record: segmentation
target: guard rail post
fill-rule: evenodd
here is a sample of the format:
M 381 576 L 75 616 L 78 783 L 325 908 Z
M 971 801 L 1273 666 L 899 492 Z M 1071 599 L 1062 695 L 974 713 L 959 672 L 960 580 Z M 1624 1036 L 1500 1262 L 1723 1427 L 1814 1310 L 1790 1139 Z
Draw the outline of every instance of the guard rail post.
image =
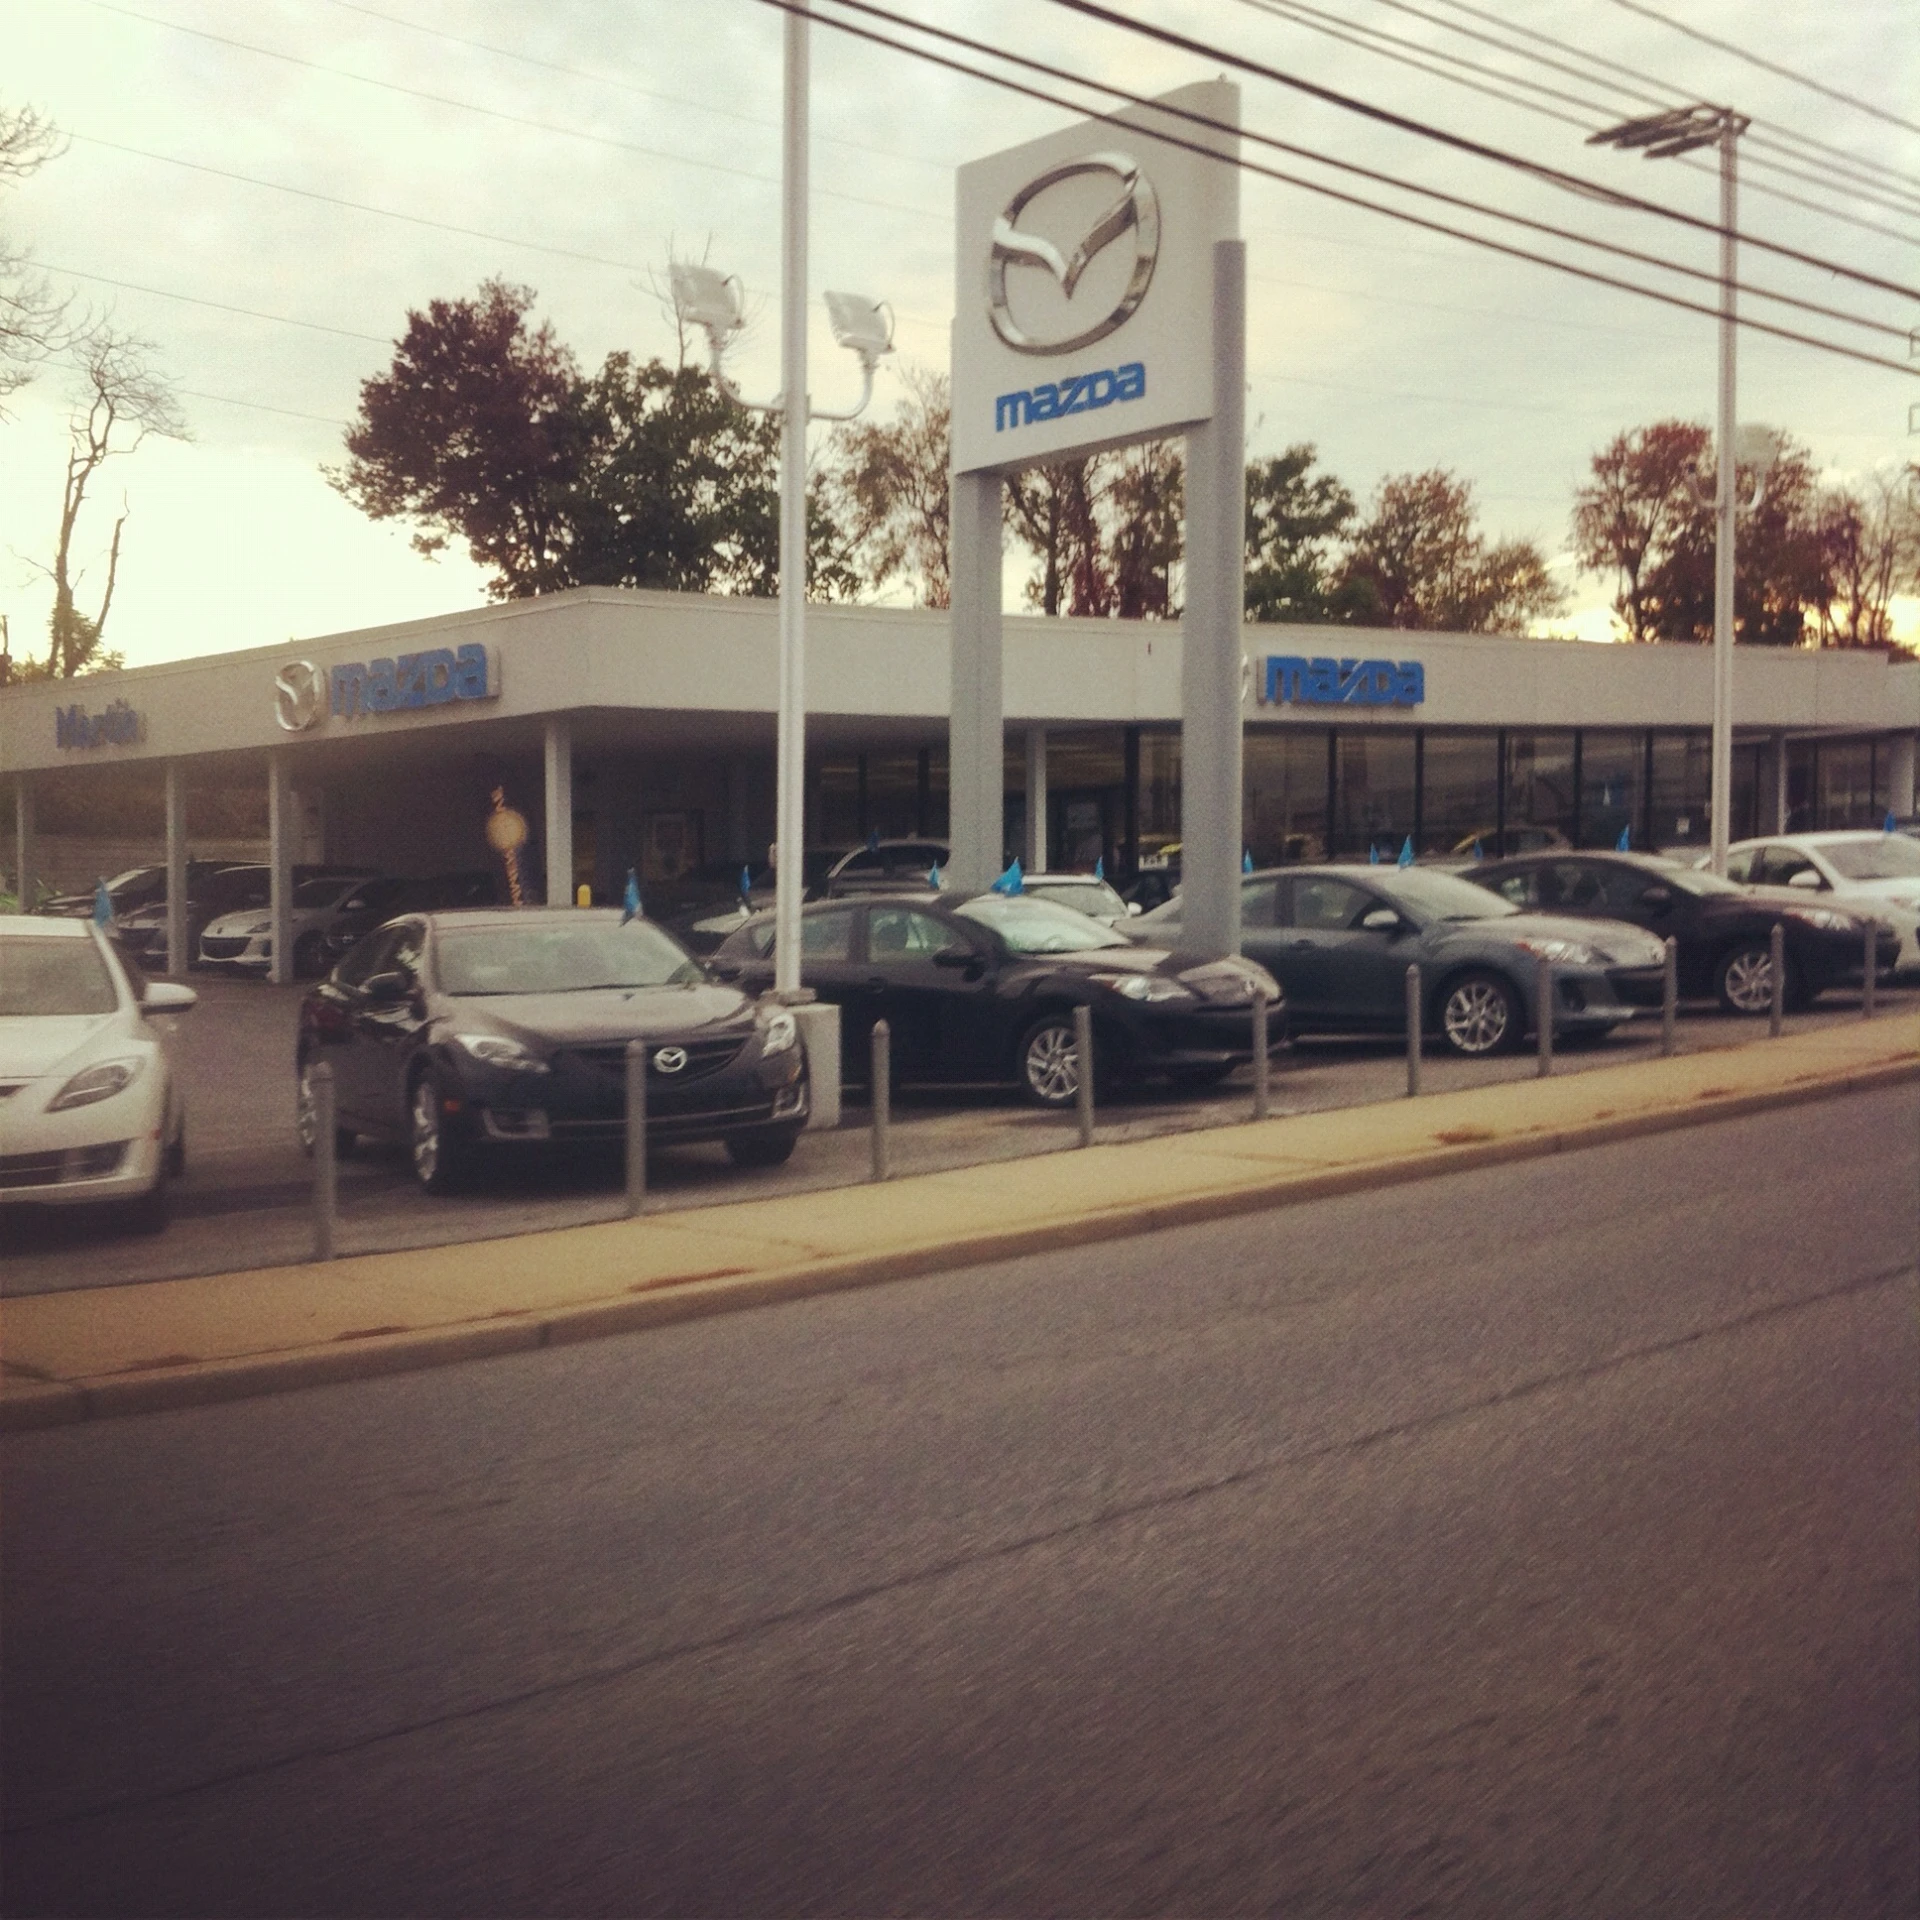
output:
M 337 1207 L 337 1114 L 335 1078 L 332 1064 L 322 1061 L 309 1068 L 307 1076 L 315 1130 L 313 1149 L 314 1178 L 312 1260 L 327 1261 L 334 1257 Z
M 876 1183 L 890 1179 L 890 1131 L 891 1109 L 890 1064 L 890 1027 L 886 1019 L 876 1021 L 871 1031 L 870 1046 L 871 1130 L 871 1179 Z
M 1269 1006 L 1263 990 L 1257 988 L 1252 1009 L 1253 1083 L 1253 1118 L 1257 1121 L 1269 1118 Z
M 1542 955 L 1537 962 L 1536 1006 L 1537 1048 L 1537 1077 L 1549 1077 L 1553 1071 L 1553 1035 L 1554 1013 L 1553 988 L 1553 962 Z
M 1094 1065 L 1090 1007 L 1083 1004 L 1074 1007 L 1076 1082 L 1075 1098 L 1080 1146 L 1091 1146 L 1094 1135 Z
M 1784 1008 L 1785 971 L 1784 930 L 1783 922 L 1776 920 L 1772 925 L 1770 949 L 1770 1005 L 1769 1010 L 1770 1036 L 1776 1038 L 1781 1036 Z
M 1877 959 L 1880 929 L 1877 922 L 1868 920 L 1864 936 L 1865 947 L 1863 980 L 1862 1019 L 1873 1020 L 1876 1010 L 1876 987 Z
M 1423 998 L 1420 969 L 1418 963 L 1410 963 L 1405 970 L 1405 1010 L 1407 1034 L 1407 1097 L 1419 1097 L 1422 1091 L 1423 1033 Z
M 1676 1044 L 1677 998 L 1677 940 L 1669 935 L 1663 943 L 1662 1055 L 1668 1056 L 1674 1055 Z
M 647 1042 L 635 1039 L 628 1042 L 626 1049 L 626 1204 L 628 1217 L 637 1217 L 645 1211 L 647 1196 L 647 1135 L 646 1080 L 648 1053 Z

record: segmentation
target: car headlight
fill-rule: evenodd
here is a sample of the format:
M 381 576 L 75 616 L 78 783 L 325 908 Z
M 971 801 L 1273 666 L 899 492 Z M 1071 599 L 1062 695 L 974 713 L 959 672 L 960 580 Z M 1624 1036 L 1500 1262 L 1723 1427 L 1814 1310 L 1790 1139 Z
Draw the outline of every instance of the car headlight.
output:
M 1194 998 L 1193 993 L 1178 982 L 1160 975 L 1135 973 L 1098 973 L 1091 976 L 1093 982 L 1135 1002 L 1158 1002 Z
M 1783 909 L 1783 917 L 1792 919 L 1799 923 L 1825 931 L 1842 932 L 1858 930 L 1860 924 L 1848 916 L 1821 908 L 1795 908 Z
M 797 1044 L 798 1033 L 797 1023 L 792 1013 L 784 1009 L 776 1009 L 761 1016 L 761 1048 L 764 1056 L 789 1050 Z
M 1585 965 L 1599 964 L 1598 956 L 1590 947 L 1570 941 L 1554 938 L 1523 938 L 1516 941 L 1517 946 L 1527 952 L 1556 964 Z
M 134 1083 L 145 1069 L 145 1060 L 137 1056 L 100 1062 L 82 1070 L 70 1079 L 49 1103 L 47 1112 L 56 1112 L 93 1104 L 113 1097 Z
M 272 929 L 272 923 L 270 919 L 254 922 L 246 930 L 247 937 L 254 937 L 270 933 Z
M 549 1063 L 535 1054 L 520 1042 L 506 1036 L 489 1034 L 454 1034 L 453 1041 L 475 1060 L 489 1067 L 503 1070 L 545 1073 L 550 1071 Z

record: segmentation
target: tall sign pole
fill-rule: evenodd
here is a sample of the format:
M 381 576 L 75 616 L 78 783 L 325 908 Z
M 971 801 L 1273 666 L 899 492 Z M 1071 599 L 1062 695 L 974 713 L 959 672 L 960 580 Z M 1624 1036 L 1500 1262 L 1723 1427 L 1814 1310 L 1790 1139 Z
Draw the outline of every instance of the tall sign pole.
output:
M 804 883 L 804 853 L 806 510 L 806 449 L 809 403 L 807 390 L 808 20 L 801 12 L 784 15 L 783 177 L 781 314 L 782 446 L 779 551 L 779 705 L 777 725 L 777 764 L 775 930 L 775 990 L 788 994 L 800 989 L 800 913 Z
M 1742 123 L 1727 114 L 1719 126 L 1721 312 L 1719 334 L 1715 576 L 1710 791 L 1711 871 L 1725 877 L 1731 836 L 1732 706 L 1737 519 L 1736 412 L 1736 144 Z

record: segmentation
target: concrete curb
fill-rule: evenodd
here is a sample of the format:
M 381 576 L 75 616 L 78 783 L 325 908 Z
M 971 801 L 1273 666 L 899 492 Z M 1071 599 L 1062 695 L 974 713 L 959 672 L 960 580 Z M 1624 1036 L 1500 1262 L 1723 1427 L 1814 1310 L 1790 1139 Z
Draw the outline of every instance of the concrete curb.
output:
M 1705 1089 L 1690 1102 L 1506 1137 L 1452 1143 L 1375 1162 L 1250 1178 L 1232 1187 L 1082 1212 L 1069 1218 L 891 1247 L 879 1252 L 824 1257 L 758 1272 L 709 1280 L 665 1281 L 633 1297 L 426 1330 L 371 1336 L 322 1346 L 69 1381 L 14 1382 L 0 1401 L 0 1432 L 34 1430 L 120 1416 L 179 1409 L 606 1338 L 748 1309 L 1481 1169 L 1920 1080 L 1920 1057 L 1807 1076 L 1784 1085 L 1742 1092 Z

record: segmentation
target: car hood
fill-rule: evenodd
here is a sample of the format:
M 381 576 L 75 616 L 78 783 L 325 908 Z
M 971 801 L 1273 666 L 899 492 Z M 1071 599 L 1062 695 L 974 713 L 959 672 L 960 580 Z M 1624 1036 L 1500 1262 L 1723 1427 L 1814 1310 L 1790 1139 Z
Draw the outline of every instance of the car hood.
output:
M 474 996 L 448 999 L 449 1015 L 456 1025 L 484 1026 L 537 1046 L 562 1046 L 682 1035 L 704 1027 L 748 1023 L 752 1002 L 748 995 L 730 986 L 703 982 L 699 985 L 603 989 L 535 994 Z
M 1871 899 L 1909 907 L 1920 907 L 1920 880 L 1895 876 L 1882 879 L 1848 879 L 1835 889 L 1817 891 L 1788 888 L 1784 891 L 1796 896 L 1802 904 L 1824 904 L 1836 900 L 1843 904 L 1854 899 Z
M 1466 935 L 1487 934 L 1500 941 L 1531 939 L 1564 941 L 1587 948 L 1609 963 L 1634 966 L 1663 964 L 1664 944 L 1652 935 L 1626 922 L 1523 912 L 1514 916 L 1485 921 L 1440 923 L 1434 930 Z
M 116 1027 L 123 1017 L 117 1012 L 82 1015 L 17 1015 L 0 1017 L 0 1079 L 13 1080 L 37 1078 L 54 1073 L 69 1059 L 85 1051 L 89 1043 Z

